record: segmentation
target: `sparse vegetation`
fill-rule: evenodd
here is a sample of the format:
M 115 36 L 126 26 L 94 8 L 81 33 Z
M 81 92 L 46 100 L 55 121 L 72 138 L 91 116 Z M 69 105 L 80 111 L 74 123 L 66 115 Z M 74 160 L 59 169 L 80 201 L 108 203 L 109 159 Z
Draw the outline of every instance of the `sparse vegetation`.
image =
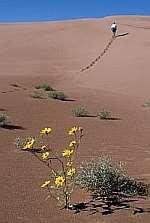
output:
M 88 115 L 88 111 L 86 107 L 82 105 L 83 106 L 78 106 L 72 109 L 72 112 L 73 116 L 78 117 L 86 117 Z
M 126 174 L 121 163 L 116 165 L 112 164 L 111 158 L 105 157 L 100 157 L 99 159 L 85 162 L 78 168 L 76 166 L 78 160 L 75 162 L 80 144 L 82 140 L 83 134 L 83 129 L 78 126 L 74 126 L 67 131 L 70 139 L 66 146 L 63 148 L 61 154 L 51 147 L 49 136 L 53 130 L 49 126 L 41 130 L 39 136 L 35 137 L 30 136 L 23 138 L 18 137 L 16 140 L 16 147 L 21 150 L 29 152 L 43 164 L 49 169 L 49 175 L 45 181 L 41 185 L 41 189 L 47 189 L 49 194 L 47 199 L 51 196 L 56 199 L 60 206 L 67 209 L 76 210 L 81 206 L 84 208 L 87 206 L 83 203 L 71 203 L 72 193 L 77 186 L 91 193 L 92 201 L 100 201 L 102 204 L 102 208 L 110 212 L 112 206 L 116 206 L 118 207 L 129 198 L 132 198 L 140 196 L 145 196 L 149 195 L 149 186 L 130 177 L 126 175 Z
M 43 89 L 45 91 L 55 91 L 49 84 L 45 83 L 37 85 L 34 87 L 37 89 Z
M 7 125 L 8 123 L 8 116 L 6 114 L 0 113 L 0 127 L 3 127 Z
M 66 95 L 61 91 L 56 90 L 52 88 L 49 84 L 45 83 L 37 85 L 34 87 L 38 90 L 43 90 L 47 92 L 47 96 L 50 98 L 56 99 L 59 100 L 66 100 Z M 42 93 L 35 92 L 32 96 L 34 98 L 43 99 L 43 97 Z
M 66 96 L 63 92 L 59 91 L 49 91 L 48 93 L 48 97 L 59 100 L 63 100 L 61 101 L 66 100 Z
M 90 192 L 94 198 L 98 197 L 105 201 L 108 200 L 116 201 L 117 200 L 118 202 L 125 197 L 129 197 L 142 196 L 146 196 L 148 192 L 148 188 L 149 186 L 137 181 L 133 178 L 129 177 L 125 174 L 121 165 L 113 166 L 111 159 L 103 157 L 102 157 L 97 160 L 93 160 L 89 162 L 85 162 L 80 168 L 78 172 L 78 174 L 76 178 L 76 183 L 84 189 Z
M 31 97 L 35 99 L 45 99 L 45 97 L 44 97 L 42 92 L 40 91 L 34 91 L 32 95 L 31 93 Z
M 103 109 L 102 111 L 98 112 L 97 113 L 97 117 L 103 120 L 110 120 L 112 117 L 111 112 L 107 110 Z

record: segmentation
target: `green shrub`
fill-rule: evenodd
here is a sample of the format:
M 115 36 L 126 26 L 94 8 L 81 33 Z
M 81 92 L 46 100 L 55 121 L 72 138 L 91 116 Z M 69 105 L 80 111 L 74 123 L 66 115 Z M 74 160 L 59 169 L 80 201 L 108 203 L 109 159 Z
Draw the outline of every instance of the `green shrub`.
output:
M 78 172 L 78 175 L 76 179 L 76 183 L 84 189 L 91 192 L 92 196 L 101 198 L 103 200 L 107 200 L 105 199 L 111 200 L 118 199 L 118 200 L 126 196 L 132 197 L 140 195 L 146 195 L 148 190 L 147 191 L 148 186 L 140 182 L 138 182 L 130 177 L 126 176 L 126 175 L 122 169 L 121 166 L 114 167 L 112 164 L 111 160 L 108 158 L 100 158 L 97 160 L 93 160 L 89 162 L 85 162 L 80 168 Z
M 36 89 L 42 89 L 46 91 L 54 91 L 54 90 L 49 84 L 45 83 L 38 85 L 35 86 Z
M 31 97 L 35 99 L 44 99 L 44 97 L 42 93 L 43 92 L 35 91 L 34 91 L 32 95 L 31 93 Z
M 72 112 L 73 116 L 78 117 L 86 117 L 88 114 L 88 112 L 85 106 L 81 105 L 83 106 L 78 106 L 72 109 Z
M 5 114 L 0 114 L 0 127 L 3 127 L 7 125 L 8 123 L 8 116 Z
M 108 120 L 112 118 L 111 112 L 104 109 L 103 110 L 97 113 L 97 117 L 104 120 Z
M 48 97 L 59 100 L 66 100 L 66 97 L 64 93 L 60 91 L 49 91 L 48 93 Z

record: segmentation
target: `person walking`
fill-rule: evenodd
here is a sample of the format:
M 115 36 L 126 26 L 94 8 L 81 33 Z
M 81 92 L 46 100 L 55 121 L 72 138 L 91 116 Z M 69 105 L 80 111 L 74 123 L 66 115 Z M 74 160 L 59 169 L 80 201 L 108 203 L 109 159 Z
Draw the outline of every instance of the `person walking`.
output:
M 111 26 L 111 30 L 113 34 L 113 38 L 114 37 L 116 36 L 117 26 L 116 22 L 114 21 Z

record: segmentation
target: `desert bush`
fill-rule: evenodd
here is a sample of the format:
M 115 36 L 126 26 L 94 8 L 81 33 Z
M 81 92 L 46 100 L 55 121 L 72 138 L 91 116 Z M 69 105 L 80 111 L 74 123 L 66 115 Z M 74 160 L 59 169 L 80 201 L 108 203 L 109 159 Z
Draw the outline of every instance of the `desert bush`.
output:
M 100 197 L 103 200 L 118 200 L 118 201 L 125 197 L 132 197 L 140 195 L 143 196 L 147 194 L 147 192 L 148 186 L 143 184 L 128 176 L 124 173 L 123 169 L 120 165 L 114 166 L 109 158 L 102 157 L 97 160 L 93 160 L 88 162 L 86 162 L 82 165 L 81 166 L 78 172 L 78 174 L 76 178 L 76 183 L 84 189 L 90 192 L 94 198 Z
M 49 84 L 45 83 L 38 85 L 35 86 L 36 89 L 42 89 L 46 91 L 54 91 L 54 90 Z
M 88 115 L 88 111 L 85 106 L 81 105 L 83 106 L 78 106 L 72 109 L 72 112 L 73 116 L 78 117 L 86 117 Z
M 111 112 L 104 109 L 103 110 L 97 113 L 97 117 L 104 120 L 108 120 L 112 118 Z
M 48 97 L 59 100 L 66 100 L 66 97 L 64 93 L 60 91 L 49 91 L 48 93 Z
M 44 99 L 44 97 L 42 93 L 43 92 L 35 91 L 31 94 L 31 96 L 32 98 L 37 99 Z
M 46 189 L 49 193 L 48 198 L 51 196 L 57 200 L 60 205 L 66 208 L 69 208 L 72 193 L 74 189 L 75 183 L 76 169 L 74 160 L 82 138 L 83 134 L 83 130 L 80 126 L 75 126 L 68 130 L 68 134 L 71 139 L 69 137 L 69 141 L 66 147 L 62 150 L 61 154 L 57 153 L 55 149 L 52 149 L 49 140 L 49 136 L 53 130 L 49 127 L 41 130 L 39 136 L 35 138 L 31 136 L 23 138 L 18 137 L 16 140 L 16 147 L 21 150 L 30 152 L 36 158 L 42 163 L 44 163 L 49 170 L 49 175 L 46 180 L 41 186 L 41 188 Z
M 1 115 L 0 113 L 0 127 L 3 127 L 7 125 L 8 123 L 8 116 L 7 115 L 2 113 Z

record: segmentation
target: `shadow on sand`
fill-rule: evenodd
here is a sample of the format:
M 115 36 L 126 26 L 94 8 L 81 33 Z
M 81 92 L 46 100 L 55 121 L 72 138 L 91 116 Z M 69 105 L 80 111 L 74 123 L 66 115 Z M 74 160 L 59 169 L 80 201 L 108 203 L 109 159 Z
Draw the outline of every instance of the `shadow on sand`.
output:
M 7 124 L 3 126 L 1 126 L 1 128 L 11 130 L 24 130 L 26 129 L 21 126 L 15 125 Z
M 116 35 L 116 38 L 121 37 L 128 35 L 130 34 L 128 32 L 126 33 Z
M 77 100 L 74 99 L 64 99 L 60 101 L 69 102 L 73 102 Z
M 6 109 L 0 108 L 0 112 L 2 112 L 6 111 Z
M 131 206 L 131 202 L 132 203 L 138 200 L 132 199 L 127 198 L 122 201 L 119 202 L 115 200 L 109 201 L 103 201 L 100 199 L 94 199 L 86 203 L 82 202 L 83 203 L 77 203 L 71 206 L 70 210 L 74 211 L 74 214 L 79 214 L 77 213 L 86 212 L 90 214 L 88 215 L 93 215 L 97 213 L 99 213 L 103 215 L 109 215 L 114 213 L 120 210 L 127 210 L 132 211 L 132 215 L 146 213 L 150 213 L 150 208 L 146 208 L 134 206 L 135 207 Z
M 116 121 L 114 120 L 118 121 L 122 119 L 121 118 L 111 117 L 112 118 L 100 119 L 103 120 L 108 120 L 109 121 L 113 120 Z

